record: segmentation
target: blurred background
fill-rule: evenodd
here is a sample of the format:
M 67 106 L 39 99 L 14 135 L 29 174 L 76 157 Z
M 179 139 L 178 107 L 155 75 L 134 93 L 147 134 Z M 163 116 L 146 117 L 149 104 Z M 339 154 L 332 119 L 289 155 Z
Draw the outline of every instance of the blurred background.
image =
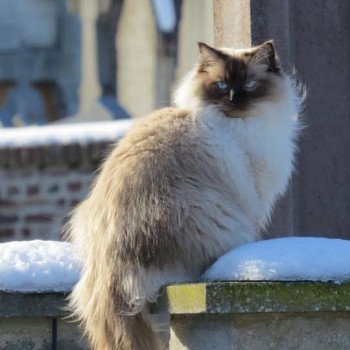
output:
M 209 0 L 23 0 L 0 0 L 0 123 L 5 127 L 89 121 L 98 121 L 143 116 L 156 108 L 169 104 L 174 79 L 190 69 L 197 55 L 196 41 L 201 40 L 213 44 L 213 3 Z
M 203 41 L 213 44 L 213 2 L 209 0 L 0 0 L 0 242 L 15 240 L 46 239 L 62 239 L 62 228 L 71 209 L 87 195 L 90 184 L 110 145 L 121 137 L 130 124 L 130 119 L 144 116 L 157 108 L 169 105 L 174 82 L 192 67 L 198 55 L 197 41 Z
M 317 236 L 350 238 L 350 20 L 350 2 L 346 0 L 284 0 L 0 0 L 0 242 L 12 240 L 43 239 L 62 239 L 62 227 L 71 209 L 87 195 L 91 182 L 109 149 L 126 131 L 132 118 L 142 117 L 158 107 L 169 105 L 174 82 L 192 67 L 198 55 L 197 40 L 218 46 L 247 47 L 272 39 L 286 71 L 291 72 L 295 66 L 299 78 L 306 86 L 308 95 L 303 116 L 305 128 L 300 139 L 295 172 L 286 195 L 278 203 L 265 237 L 288 236 Z

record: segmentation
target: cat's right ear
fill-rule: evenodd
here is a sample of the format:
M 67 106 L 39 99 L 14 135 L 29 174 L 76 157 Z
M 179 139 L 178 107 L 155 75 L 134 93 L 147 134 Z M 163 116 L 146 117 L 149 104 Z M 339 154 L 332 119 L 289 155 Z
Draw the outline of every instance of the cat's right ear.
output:
M 223 54 L 219 51 L 212 47 L 202 42 L 198 42 L 199 52 L 200 50 L 199 63 L 199 70 L 203 70 L 203 71 L 209 66 L 216 64 L 218 60 L 223 59 Z

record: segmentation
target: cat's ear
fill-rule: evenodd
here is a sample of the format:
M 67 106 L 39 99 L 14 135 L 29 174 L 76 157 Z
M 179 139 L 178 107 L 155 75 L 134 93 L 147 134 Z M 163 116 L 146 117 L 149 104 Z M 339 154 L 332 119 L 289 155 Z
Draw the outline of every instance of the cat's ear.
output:
M 279 72 L 280 70 L 280 64 L 278 56 L 276 54 L 273 42 L 272 40 L 269 40 L 260 45 L 254 49 L 252 53 L 254 58 L 254 62 L 257 64 L 267 65 L 268 66 L 270 71 L 275 72 Z
M 199 69 L 204 71 L 206 67 L 216 64 L 218 60 L 222 60 L 224 57 L 223 53 L 208 45 L 202 42 L 198 42 L 199 52 L 200 52 L 199 61 Z

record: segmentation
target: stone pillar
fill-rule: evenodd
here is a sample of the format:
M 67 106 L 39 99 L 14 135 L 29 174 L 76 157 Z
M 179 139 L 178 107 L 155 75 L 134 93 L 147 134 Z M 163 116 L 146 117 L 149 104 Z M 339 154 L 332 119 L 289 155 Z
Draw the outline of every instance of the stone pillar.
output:
M 142 117 L 149 113 L 155 109 L 156 93 L 157 53 L 157 30 L 154 19 L 151 1 L 147 0 L 124 0 L 121 16 L 118 25 L 118 39 L 117 43 L 118 61 L 117 73 L 118 77 L 117 85 L 119 101 L 133 117 Z
M 101 95 L 100 86 L 98 78 L 96 30 L 96 21 L 98 14 L 98 3 L 94 0 L 80 1 L 80 13 L 82 25 L 82 80 L 80 90 L 80 112 L 83 113 L 89 111 L 92 105 L 97 99 Z
M 182 6 L 181 20 L 179 24 L 178 56 L 178 62 L 176 74 L 177 78 L 181 78 L 191 70 L 198 59 L 199 51 L 196 42 L 201 41 L 213 46 L 214 37 L 213 28 L 213 4 L 212 0 L 184 0 Z
M 301 150 L 298 170 L 299 194 L 299 222 L 298 233 L 304 235 L 318 235 L 340 237 L 350 239 L 350 80 L 350 24 L 349 20 L 350 8 L 350 2 L 346 0 L 326 0 L 320 2 L 296 0 L 290 2 L 291 19 L 290 23 L 292 60 L 297 68 L 299 76 L 306 84 L 308 91 L 308 95 L 305 113 L 305 120 L 307 127 L 301 140 Z
M 321 3 L 316 1 L 288 0 L 284 1 L 268 0 L 244 0 L 240 1 L 226 0 L 214 0 L 215 41 L 216 45 L 243 46 L 260 43 L 269 39 L 273 39 L 285 70 L 290 72 L 290 65 L 295 66 L 300 80 L 306 85 L 308 92 L 304 117 L 307 126 L 299 142 L 300 148 L 296 170 L 286 196 L 278 202 L 271 226 L 268 230 L 269 235 L 275 236 L 286 235 L 317 235 L 335 237 L 350 237 L 350 157 L 347 151 L 350 146 L 350 97 L 350 48 L 348 44 L 350 37 L 350 23 L 347 18 L 350 11 L 350 3 L 345 0 L 334 1 L 326 0 Z

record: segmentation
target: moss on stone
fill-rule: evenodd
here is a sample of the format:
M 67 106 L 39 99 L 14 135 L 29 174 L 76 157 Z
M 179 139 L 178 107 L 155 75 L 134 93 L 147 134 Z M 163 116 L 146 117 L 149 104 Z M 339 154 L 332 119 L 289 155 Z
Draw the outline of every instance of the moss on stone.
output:
M 163 297 L 167 300 L 168 309 L 171 314 L 190 314 L 203 313 L 216 314 L 239 313 L 258 313 L 281 312 L 313 312 L 350 311 L 350 283 L 338 284 L 329 282 L 325 283 L 321 282 L 215 282 L 211 283 L 188 284 L 168 286 Z
M 195 313 L 205 313 L 207 310 L 206 301 L 206 284 L 202 283 L 194 284 L 176 285 L 166 288 L 166 292 L 168 303 L 168 308 L 170 313 L 180 313 L 184 312 Z

